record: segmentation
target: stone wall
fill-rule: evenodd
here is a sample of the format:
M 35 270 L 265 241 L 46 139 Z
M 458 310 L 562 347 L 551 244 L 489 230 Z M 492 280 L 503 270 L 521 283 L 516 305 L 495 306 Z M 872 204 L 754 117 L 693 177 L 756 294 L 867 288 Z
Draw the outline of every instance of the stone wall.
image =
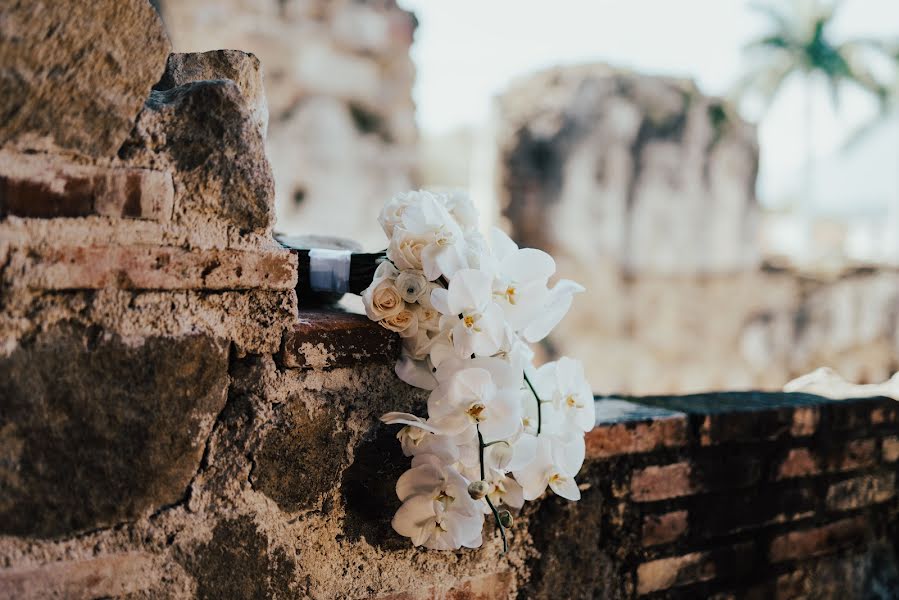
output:
M 703 96 L 690 81 L 637 75 L 598 65 L 552 69 L 516 83 L 498 101 L 496 184 L 500 208 L 516 241 L 549 250 L 557 260 L 561 276 L 573 278 L 589 288 L 546 345 L 545 352 L 580 356 L 590 364 L 588 375 L 597 390 L 632 393 L 678 393 L 727 388 L 781 388 L 789 379 L 822 366 L 831 366 L 853 381 L 882 381 L 899 368 L 899 271 L 887 269 L 853 269 L 825 276 L 769 266 L 760 257 L 757 227 L 759 212 L 754 193 L 758 154 L 754 128 L 739 119 L 725 101 Z
M 273 182 L 262 139 L 265 124 L 257 58 L 238 51 L 168 55 L 169 44 L 153 11 L 142 0 L 99 0 L 62 12 L 38 3 L 1 6 L 0 21 L 29 23 L 13 38 L 0 27 L 0 97 L 16 100 L 0 130 L 0 443 L 0 598 L 309 598 L 452 599 L 691 597 L 721 590 L 736 598 L 757 587 L 815 594 L 829 581 L 846 597 L 879 585 L 894 591 L 896 523 L 897 405 L 889 399 L 834 402 L 804 395 L 600 400 L 577 506 L 547 496 L 516 517 L 505 556 L 496 530 L 487 523 L 483 548 L 456 552 L 420 552 L 391 530 L 396 479 L 406 465 L 393 429 L 378 422 L 384 411 L 422 411 L 424 394 L 398 381 L 393 371 L 400 339 L 359 314 L 298 308 L 296 258 L 272 242 Z M 61 85 L 100 95 L 54 104 Z M 48 31 L 65 42 L 44 57 Z M 714 510 L 735 501 L 738 509 L 721 516 Z M 124 35 L 96 46 L 106 31 Z
M 158 4 L 175 49 L 186 53 L 236 47 L 254 54 L 262 61 L 269 116 L 267 144 L 276 186 L 276 208 L 279 230 L 289 233 L 336 232 L 356 240 L 372 251 L 382 249 L 384 239 L 376 225 L 377 213 L 384 201 L 395 193 L 415 187 L 417 166 L 417 129 L 411 93 L 415 70 L 408 53 L 416 24 L 414 16 L 398 8 L 394 0 L 161 0 Z

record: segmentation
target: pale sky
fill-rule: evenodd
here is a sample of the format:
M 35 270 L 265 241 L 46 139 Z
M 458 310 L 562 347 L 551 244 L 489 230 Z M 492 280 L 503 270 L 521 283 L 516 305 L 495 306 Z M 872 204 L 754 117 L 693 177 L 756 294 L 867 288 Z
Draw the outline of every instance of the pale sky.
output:
M 726 95 L 747 64 L 741 48 L 764 29 L 765 21 L 742 0 L 431 0 L 400 0 L 401 5 L 417 13 L 420 23 L 412 53 L 419 72 L 415 91 L 420 125 L 425 133 L 441 133 L 464 125 L 479 126 L 486 121 L 491 97 L 503 91 L 511 79 L 544 67 L 567 63 L 604 62 L 648 73 L 692 77 L 705 94 Z M 782 197 L 802 163 L 805 149 L 802 132 L 803 97 L 799 81 L 788 81 L 782 95 L 760 126 L 761 157 L 760 196 L 770 204 Z M 834 113 L 824 88 L 814 103 L 815 143 L 819 157 L 829 156 L 839 148 L 849 133 L 875 113 L 875 104 L 859 92 L 846 87 L 839 114 Z M 846 36 L 899 36 L 899 0 L 845 0 L 832 30 L 836 40 Z

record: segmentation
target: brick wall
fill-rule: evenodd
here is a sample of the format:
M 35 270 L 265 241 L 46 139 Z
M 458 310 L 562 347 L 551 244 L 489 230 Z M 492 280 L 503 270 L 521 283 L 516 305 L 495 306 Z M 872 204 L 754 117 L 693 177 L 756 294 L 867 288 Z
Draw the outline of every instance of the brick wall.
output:
M 548 597 L 550 586 L 565 585 L 565 566 L 588 562 L 596 569 L 577 567 L 570 579 L 571 597 L 632 598 L 889 598 L 899 597 L 899 576 L 896 559 L 899 506 L 896 486 L 899 403 L 884 398 L 833 401 L 810 395 L 750 392 L 598 400 L 598 427 L 588 435 L 588 465 L 582 477 L 584 494 L 581 504 L 569 506 L 552 499 L 536 510 L 531 527 L 541 557 L 534 560 L 529 590 Z M 573 523 L 561 527 L 570 538 L 552 534 L 561 514 Z M 596 530 L 588 536 L 578 535 L 577 522 Z

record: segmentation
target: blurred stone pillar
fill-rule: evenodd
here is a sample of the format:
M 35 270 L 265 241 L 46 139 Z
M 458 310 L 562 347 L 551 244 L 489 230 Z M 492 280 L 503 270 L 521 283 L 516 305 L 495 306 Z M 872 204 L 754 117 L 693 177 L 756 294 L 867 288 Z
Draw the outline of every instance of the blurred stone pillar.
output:
M 757 383 L 738 351 L 744 321 L 749 314 L 764 310 L 771 302 L 750 292 L 760 263 L 756 236 L 758 209 L 754 191 L 758 160 L 755 128 L 738 118 L 727 102 L 702 95 L 691 81 L 639 75 L 600 65 L 555 68 L 514 83 L 497 101 L 497 180 L 499 207 L 514 238 L 522 244 L 547 249 L 557 258 L 561 275 L 577 279 L 589 289 L 587 295 L 576 300 L 572 314 L 546 346 L 547 354 L 570 353 L 585 360 L 597 391 L 658 392 Z
M 399 8 L 393 0 L 157 0 L 176 52 L 189 52 L 223 48 L 239 48 L 256 54 L 262 63 L 270 116 L 266 147 L 276 181 L 277 230 L 293 233 L 328 233 L 354 238 L 374 250 L 384 244 L 375 218 L 386 197 L 415 186 L 417 178 L 417 130 L 411 93 L 415 69 L 408 54 L 417 22 L 414 15 Z

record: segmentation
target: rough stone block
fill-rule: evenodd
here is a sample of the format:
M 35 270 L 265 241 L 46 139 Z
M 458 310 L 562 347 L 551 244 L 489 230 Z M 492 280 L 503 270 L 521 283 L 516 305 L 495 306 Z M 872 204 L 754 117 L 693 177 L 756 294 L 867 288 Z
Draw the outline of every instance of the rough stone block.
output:
M 891 472 L 886 474 L 871 474 L 846 480 L 833 484 L 827 489 L 826 503 L 828 510 L 850 510 L 874 504 L 885 502 L 895 497 L 896 489 L 896 474 Z
M 41 290 L 97 289 L 109 287 L 136 290 L 180 290 L 191 289 L 214 290 L 258 289 L 277 290 L 292 290 L 296 283 L 296 257 L 286 250 L 256 251 L 224 250 L 189 250 L 173 247 L 136 246 L 80 247 L 59 247 L 18 253 L 13 256 L 7 271 L 14 284 Z
M 153 88 L 157 90 L 166 90 L 192 82 L 220 79 L 230 79 L 238 85 L 250 112 L 263 139 L 266 137 L 269 113 L 263 83 L 263 71 L 259 60 L 254 54 L 236 50 L 215 50 L 201 53 L 174 53 L 169 56 L 163 77 Z
M 216 416 L 224 405 L 229 378 L 227 345 L 204 336 L 124 340 L 97 329 L 62 324 L 37 335 L 0 361 L 0 453 L 0 533 L 39 537 L 54 537 L 128 521 L 183 499 L 187 486 L 198 469 L 206 441 Z
M 304 310 L 299 313 L 297 324 L 284 334 L 283 346 L 280 355 L 280 361 L 286 368 L 313 369 L 326 369 L 352 366 L 360 361 L 390 363 L 394 362 L 398 356 L 400 347 L 399 337 L 373 322 L 364 315 L 328 311 Z
M 691 495 L 702 492 L 738 489 L 753 486 L 761 479 L 761 462 L 750 454 L 734 452 L 726 455 L 712 455 L 693 458 L 692 460 L 662 465 L 655 465 L 635 470 L 631 476 L 630 489 L 632 499 L 638 502 L 649 502 Z
M 172 177 L 170 173 L 145 169 L 88 167 L 65 162 L 48 155 L 26 155 L 0 152 L 0 217 L 11 215 L 28 218 L 80 217 L 96 215 L 168 221 L 172 215 L 174 196 Z
M 232 80 L 218 79 L 188 83 L 162 91 L 152 90 L 131 134 L 119 153 L 120 158 L 137 165 L 165 164 L 174 171 L 176 193 L 175 214 L 200 213 L 225 219 L 242 231 L 268 232 L 273 220 L 274 184 L 269 163 L 265 154 L 264 140 L 239 86 Z
M 146 553 L 133 553 L 104 556 L 90 559 L 56 562 L 36 567 L 22 567 L 0 570 L 0 597 L 21 600 L 41 600 L 49 598 L 64 598 L 70 600 L 87 600 L 104 597 L 119 597 L 145 591 L 157 584 L 159 575 L 158 558 Z
M 843 548 L 853 545 L 864 539 L 867 526 L 864 517 L 856 517 L 839 521 L 815 528 L 798 531 L 793 531 L 776 537 L 772 540 L 769 551 L 769 558 L 773 563 L 806 558 L 831 553 Z
M 587 458 L 605 458 L 621 454 L 642 453 L 649 452 L 662 448 L 683 446 L 687 441 L 687 419 L 685 414 L 658 408 L 642 406 L 629 401 L 614 399 L 601 399 L 596 402 L 596 426 L 585 438 Z
M 147 95 L 163 71 L 170 44 L 157 14 L 146 0 L 97 0 L 89 2 L 4 2 L 0 7 L 0 116 L 0 145 L 15 145 L 21 148 L 46 148 L 53 144 L 92 156 L 112 157 L 127 137 Z

